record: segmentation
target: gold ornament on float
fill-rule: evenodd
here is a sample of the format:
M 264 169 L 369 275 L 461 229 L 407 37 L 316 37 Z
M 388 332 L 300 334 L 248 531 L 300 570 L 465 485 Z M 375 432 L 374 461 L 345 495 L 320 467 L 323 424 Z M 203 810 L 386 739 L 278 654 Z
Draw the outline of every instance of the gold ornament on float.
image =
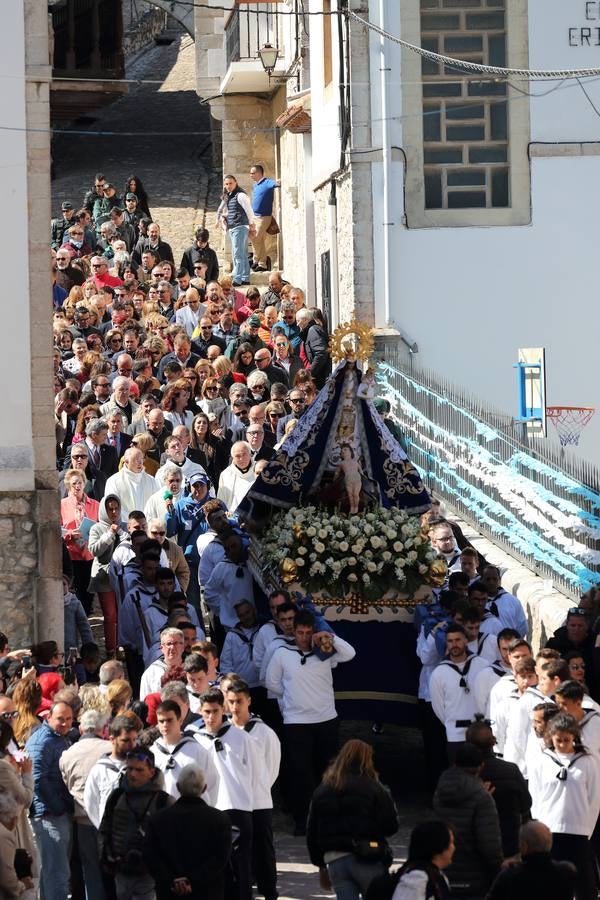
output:
M 446 561 L 440 558 L 430 563 L 428 572 L 425 577 L 425 578 L 428 583 L 437 587 L 441 587 L 445 583 L 448 573 L 448 567 Z
M 286 584 L 290 584 L 296 580 L 298 575 L 298 567 L 296 563 L 293 559 L 287 557 L 279 563 L 279 569 L 282 581 Z
M 329 349 L 333 362 L 337 363 L 344 359 L 352 361 L 362 361 L 366 366 L 375 346 L 373 330 L 364 322 L 360 322 L 353 318 L 350 322 L 339 325 L 330 336 Z

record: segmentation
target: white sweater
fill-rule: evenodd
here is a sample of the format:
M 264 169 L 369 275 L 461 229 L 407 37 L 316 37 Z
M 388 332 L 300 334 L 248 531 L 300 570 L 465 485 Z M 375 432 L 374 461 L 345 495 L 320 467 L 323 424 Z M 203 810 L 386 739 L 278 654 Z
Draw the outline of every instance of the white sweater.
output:
M 430 678 L 430 689 L 433 711 L 445 727 L 448 742 L 465 741 L 466 725 L 456 725 L 457 722 L 472 722 L 476 713 L 484 713 L 477 706 L 474 685 L 478 674 L 487 667 L 486 661 L 476 656 L 470 656 L 462 663 L 458 664 L 459 672 L 451 668 L 450 661 L 446 660 L 436 667 Z M 467 682 L 464 688 L 459 685 L 462 678 Z M 463 674 L 468 664 L 468 674 Z
M 582 756 L 559 754 L 547 750 L 542 753 L 538 764 L 529 774 L 529 789 L 532 799 L 532 816 L 547 825 L 553 833 L 591 836 L 600 812 L 600 773 L 597 757 L 587 754 Z M 557 777 L 562 767 L 567 777 L 563 780 Z
M 265 677 L 265 687 L 279 698 L 284 724 L 312 724 L 325 722 L 336 718 L 332 673 L 332 669 L 339 664 L 350 660 L 356 655 L 353 647 L 336 635 L 334 639 L 335 653 L 329 658 L 323 660 L 314 654 L 302 654 L 296 646 L 282 643 L 273 654 L 267 667 Z
M 260 762 L 256 769 L 254 783 L 253 808 L 256 810 L 273 808 L 271 790 L 279 774 L 281 758 L 281 747 L 279 739 L 273 730 L 259 718 L 251 718 L 242 729 L 254 747 L 256 752 L 255 756 Z
M 163 772 L 164 788 L 170 795 L 176 799 L 180 796 L 176 785 L 181 771 L 185 766 L 193 764 L 198 766 L 203 772 L 206 782 L 206 791 L 203 795 L 203 799 L 210 805 L 215 805 L 215 800 L 218 794 L 219 777 L 210 754 L 205 748 L 198 744 L 193 736 L 183 735 L 177 745 L 167 745 L 162 737 L 156 740 L 151 748 L 154 756 L 156 767 Z
M 84 807 L 88 817 L 97 830 L 100 825 L 108 797 L 117 786 L 120 776 L 125 770 L 126 764 L 124 760 L 115 760 L 108 754 L 99 759 L 91 770 L 86 781 L 84 792 Z
M 256 742 L 251 741 L 247 733 L 228 722 L 224 724 L 215 736 L 205 730 L 196 732 L 194 738 L 210 757 L 211 761 L 219 776 L 219 784 L 215 807 L 223 811 L 232 809 L 250 812 L 254 809 L 254 786 L 257 776 L 257 772 L 262 763 L 259 759 Z

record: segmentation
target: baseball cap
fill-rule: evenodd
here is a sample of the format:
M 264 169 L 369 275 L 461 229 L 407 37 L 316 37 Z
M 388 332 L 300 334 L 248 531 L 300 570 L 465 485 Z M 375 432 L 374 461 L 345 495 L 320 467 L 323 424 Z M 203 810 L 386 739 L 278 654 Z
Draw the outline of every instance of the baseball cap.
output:
M 261 323 L 261 318 L 257 315 L 251 315 L 248 320 L 248 324 L 252 327 L 256 327 L 256 328 L 260 327 Z
M 196 473 L 191 475 L 189 479 L 189 483 L 190 487 L 198 483 L 202 483 L 207 485 L 210 484 L 210 480 L 207 475 L 200 473 Z
M 134 193 L 128 192 L 125 196 L 126 201 L 127 200 L 138 200 L 137 195 Z
M 74 204 L 70 201 L 66 200 L 62 202 L 61 207 L 62 211 L 65 211 L 69 210 L 74 209 Z

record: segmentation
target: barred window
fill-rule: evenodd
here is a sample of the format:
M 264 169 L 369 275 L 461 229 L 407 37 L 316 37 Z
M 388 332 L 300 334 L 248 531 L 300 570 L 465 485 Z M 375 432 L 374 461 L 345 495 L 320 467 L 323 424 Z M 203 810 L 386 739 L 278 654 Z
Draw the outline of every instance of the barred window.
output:
M 509 127 L 506 83 L 485 76 L 467 75 L 423 58 L 422 63 L 423 89 L 423 159 L 426 209 L 475 209 L 506 208 L 510 206 Z M 420 0 L 421 46 L 434 52 L 488 65 L 506 66 L 507 24 L 506 0 Z

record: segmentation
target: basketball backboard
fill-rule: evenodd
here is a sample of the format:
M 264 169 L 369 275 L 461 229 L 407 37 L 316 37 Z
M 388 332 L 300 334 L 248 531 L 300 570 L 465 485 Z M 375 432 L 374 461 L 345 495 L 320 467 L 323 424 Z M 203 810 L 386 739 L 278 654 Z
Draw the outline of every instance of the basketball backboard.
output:
M 529 435 L 534 436 L 546 436 L 546 391 L 545 348 L 519 348 L 518 353 L 518 361 L 513 367 L 517 370 L 518 384 L 518 415 L 515 420 L 525 424 Z

